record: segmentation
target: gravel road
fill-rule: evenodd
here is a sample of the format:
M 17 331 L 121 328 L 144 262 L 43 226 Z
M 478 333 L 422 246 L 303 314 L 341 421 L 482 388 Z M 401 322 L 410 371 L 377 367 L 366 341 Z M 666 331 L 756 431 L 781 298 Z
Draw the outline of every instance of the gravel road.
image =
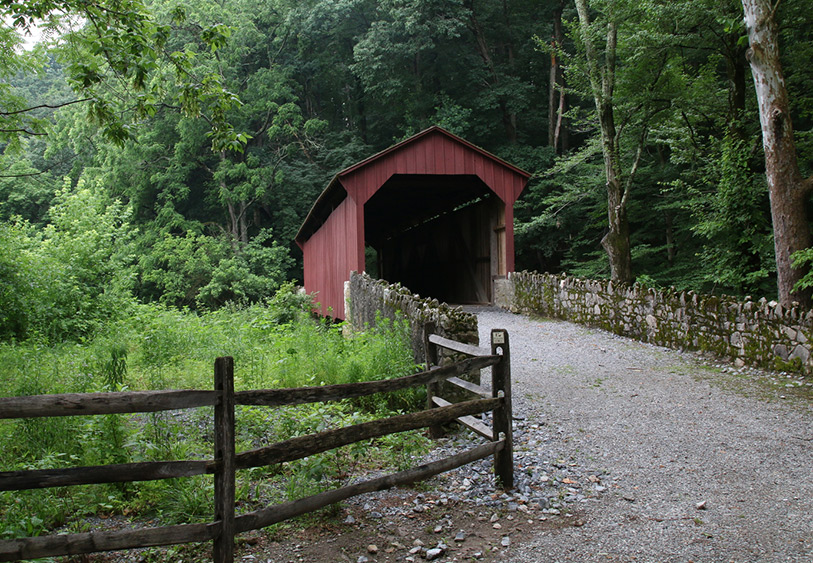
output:
M 813 408 L 804 395 L 781 392 L 785 385 L 742 384 L 743 375 L 704 366 L 695 356 L 651 346 L 566 322 L 534 319 L 495 309 L 477 309 L 482 342 L 488 343 L 490 328 L 506 328 L 510 334 L 515 414 L 548 429 L 547 444 L 571 465 L 605 471 L 607 492 L 584 501 L 578 509 L 583 525 L 538 532 L 503 555 L 505 561 L 522 562 L 748 562 L 813 562 Z M 747 378 L 770 381 L 770 375 L 748 372 Z M 810 379 L 787 385 L 810 385 Z

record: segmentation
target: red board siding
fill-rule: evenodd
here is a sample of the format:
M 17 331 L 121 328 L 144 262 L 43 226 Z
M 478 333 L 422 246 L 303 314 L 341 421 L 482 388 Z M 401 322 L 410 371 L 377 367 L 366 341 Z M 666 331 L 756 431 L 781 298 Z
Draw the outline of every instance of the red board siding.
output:
M 345 318 L 344 284 L 352 270 L 364 270 L 364 204 L 395 174 L 441 175 L 448 174 L 478 176 L 505 204 L 505 254 L 507 271 L 514 271 L 513 206 L 528 181 L 529 175 L 439 128 L 431 128 L 338 174 L 334 181 L 346 190 L 348 195 L 330 214 L 327 220 L 306 240 L 298 238 L 304 254 L 304 284 L 307 292 L 317 292 L 317 300 L 321 305 L 321 312 L 341 319 Z M 302 232 L 310 232 L 303 226 Z
M 321 305 L 321 314 L 341 319 L 345 318 L 344 284 L 352 270 L 363 271 L 363 261 L 364 243 L 359 238 L 359 232 L 363 232 L 363 225 L 359 226 L 357 222 L 357 205 L 349 196 L 335 209 L 322 227 L 303 245 L 304 263 L 304 285 L 307 292 L 317 294 L 316 299 Z
M 506 272 L 512 272 L 515 270 L 514 239 L 513 216 L 513 205 L 505 205 L 505 254 Z
M 362 205 L 368 201 L 385 182 L 394 174 L 467 174 L 476 175 L 508 205 L 513 205 L 527 181 L 527 177 L 514 170 L 503 165 L 488 155 L 461 144 L 443 133 L 435 132 L 424 137 L 413 143 L 404 145 L 372 162 L 339 175 L 350 196 Z

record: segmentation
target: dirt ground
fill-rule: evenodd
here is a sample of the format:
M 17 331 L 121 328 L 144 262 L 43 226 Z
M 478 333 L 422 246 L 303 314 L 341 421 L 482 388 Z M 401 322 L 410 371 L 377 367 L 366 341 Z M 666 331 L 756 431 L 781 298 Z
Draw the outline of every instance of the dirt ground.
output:
M 431 549 L 442 543 L 447 547 L 437 561 L 478 561 L 489 562 L 504 561 L 507 549 L 526 540 L 532 535 L 567 527 L 577 527 L 583 524 L 578 513 L 570 513 L 558 516 L 532 515 L 519 512 L 511 514 L 499 513 L 461 501 L 440 505 L 437 494 L 425 493 L 424 503 L 434 507 L 421 513 L 377 519 L 369 518 L 366 512 L 356 505 L 345 506 L 328 521 L 324 520 L 306 524 L 302 521 L 276 528 L 270 533 L 256 532 L 241 539 L 237 558 L 246 561 L 258 561 L 276 563 L 321 562 L 345 562 L 356 563 L 365 556 L 370 563 L 384 563 L 403 561 L 411 555 L 415 561 L 423 561 L 419 548 Z M 395 497 L 393 501 L 411 504 L 418 491 L 402 491 L 407 498 Z M 356 521 L 351 524 L 344 523 L 349 514 Z M 506 537 L 510 539 L 507 546 L 502 543 Z M 498 520 L 492 522 L 495 513 Z

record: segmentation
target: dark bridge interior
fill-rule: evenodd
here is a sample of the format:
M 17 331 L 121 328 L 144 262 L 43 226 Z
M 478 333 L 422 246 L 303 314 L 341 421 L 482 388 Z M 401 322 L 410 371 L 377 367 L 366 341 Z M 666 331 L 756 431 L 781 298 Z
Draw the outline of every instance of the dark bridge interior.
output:
M 390 282 L 399 282 L 416 293 L 450 303 L 461 304 L 490 303 L 493 276 L 505 274 L 504 247 L 504 203 L 475 175 L 393 175 L 364 206 L 365 244 L 375 250 L 377 268 L 367 267 L 371 272 Z

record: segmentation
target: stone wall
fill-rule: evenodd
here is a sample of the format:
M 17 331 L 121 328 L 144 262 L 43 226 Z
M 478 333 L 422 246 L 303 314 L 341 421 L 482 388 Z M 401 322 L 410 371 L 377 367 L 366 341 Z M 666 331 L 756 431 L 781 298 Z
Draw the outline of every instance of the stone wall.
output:
M 747 365 L 769 369 L 813 373 L 813 359 L 809 339 L 813 333 L 813 313 L 795 308 L 788 309 L 773 301 L 748 299 L 740 301 L 728 296 L 715 296 L 669 290 L 657 290 L 636 284 L 631 286 L 604 281 L 586 280 L 547 274 L 520 272 L 510 274 L 504 285 L 496 294 L 498 305 L 516 312 L 526 312 L 572 321 L 665 347 L 700 351 L 733 362 L 738 366 Z
M 365 273 L 352 272 L 350 281 L 346 284 L 345 293 L 347 304 L 347 319 L 355 330 L 362 330 L 367 326 L 375 326 L 377 315 L 394 320 L 399 311 L 410 323 L 412 347 L 416 362 L 423 363 L 425 359 L 423 326 L 428 322 L 434 322 L 436 326 L 436 333 L 444 337 L 471 344 L 479 344 L 477 317 L 463 311 L 458 307 L 452 307 L 435 299 L 422 298 L 399 284 L 390 284 L 382 280 L 373 279 Z

